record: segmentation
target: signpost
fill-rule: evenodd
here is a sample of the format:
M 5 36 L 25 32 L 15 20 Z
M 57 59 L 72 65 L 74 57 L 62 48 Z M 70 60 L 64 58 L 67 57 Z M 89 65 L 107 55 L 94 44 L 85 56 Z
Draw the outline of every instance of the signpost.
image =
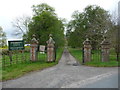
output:
M 15 50 L 24 50 L 24 40 L 18 40 L 16 41 L 8 41 L 9 49 L 10 51 Z
M 40 45 L 40 48 L 39 48 L 41 52 L 45 52 L 45 46 L 44 45 Z
M 23 53 L 24 47 L 24 40 L 18 40 L 16 41 L 8 41 L 8 46 L 10 47 L 8 47 L 10 52 L 9 55 L 10 60 L 10 64 L 12 64 L 12 51 L 15 50 L 22 50 Z

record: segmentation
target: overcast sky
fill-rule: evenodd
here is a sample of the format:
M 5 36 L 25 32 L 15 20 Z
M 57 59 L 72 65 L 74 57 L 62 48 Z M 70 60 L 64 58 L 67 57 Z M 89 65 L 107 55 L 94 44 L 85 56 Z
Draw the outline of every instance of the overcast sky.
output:
M 34 5 L 40 4 L 42 3 L 46 3 L 51 6 L 54 7 L 58 16 L 58 17 L 67 19 L 69 21 L 71 18 L 72 13 L 76 10 L 80 11 L 81 12 L 83 11 L 86 6 L 91 5 L 97 5 L 103 8 L 111 13 L 116 11 L 117 12 L 118 1 L 120 1 L 120 0 L 1 0 L 0 3 L 0 26 L 2 26 L 3 30 L 6 32 L 8 40 L 9 39 L 16 38 L 11 35 L 13 33 L 14 29 L 12 26 L 12 23 L 11 23 L 14 19 L 18 17 L 22 17 L 24 15 L 32 16 L 32 11 L 31 6 Z

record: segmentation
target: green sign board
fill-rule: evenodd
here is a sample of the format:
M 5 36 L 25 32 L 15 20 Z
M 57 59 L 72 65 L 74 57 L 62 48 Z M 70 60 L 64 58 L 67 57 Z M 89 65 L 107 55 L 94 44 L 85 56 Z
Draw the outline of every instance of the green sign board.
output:
M 22 40 L 18 40 L 16 41 L 8 41 L 9 49 L 10 50 L 24 50 L 24 41 Z

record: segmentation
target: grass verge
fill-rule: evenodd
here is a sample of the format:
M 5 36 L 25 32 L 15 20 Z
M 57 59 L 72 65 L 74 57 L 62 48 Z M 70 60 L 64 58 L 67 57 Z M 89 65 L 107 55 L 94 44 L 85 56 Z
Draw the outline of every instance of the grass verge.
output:
M 116 61 L 116 56 L 115 53 L 113 51 L 110 53 L 110 59 L 109 62 L 101 62 L 101 58 L 100 58 L 100 55 L 98 55 L 98 53 L 95 50 L 94 55 L 92 56 L 92 60 L 90 62 L 86 62 L 84 65 L 87 65 L 87 66 L 94 66 L 94 67 L 117 67 L 118 66 L 118 61 Z M 76 58 L 76 60 L 78 60 L 82 64 L 82 50 L 81 49 L 69 48 L 69 51 Z M 99 57 L 98 57 L 99 56 Z
M 63 49 L 64 48 L 58 48 L 57 51 L 56 62 L 48 63 L 46 61 L 46 57 L 43 57 L 41 54 L 41 61 L 33 62 L 34 63 L 29 62 L 21 64 L 17 64 L 7 67 L 3 70 L 2 71 L 2 81 L 14 79 L 22 76 L 27 73 L 32 71 L 41 70 L 46 68 L 51 67 L 57 64 L 58 64 L 58 62 L 62 55 Z

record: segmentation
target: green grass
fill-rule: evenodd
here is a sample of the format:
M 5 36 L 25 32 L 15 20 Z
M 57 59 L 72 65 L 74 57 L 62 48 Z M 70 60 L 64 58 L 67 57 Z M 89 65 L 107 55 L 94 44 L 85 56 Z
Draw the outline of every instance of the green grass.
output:
M 57 64 L 62 55 L 63 49 L 64 48 L 59 48 L 58 50 L 57 48 L 57 53 L 56 62 L 47 63 L 46 60 L 46 55 L 45 54 L 41 54 L 39 55 L 40 61 L 34 62 L 29 62 L 17 64 L 11 65 L 13 66 L 6 67 L 6 68 L 2 70 L 2 81 L 13 79 L 20 77 L 29 72 L 33 71 L 40 70 L 53 66 Z
M 114 67 L 118 66 L 118 61 L 116 61 L 117 57 L 116 59 L 116 55 L 114 51 L 112 50 L 110 50 L 110 60 L 107 62 L 101 62 L 101 58 L 100 54 L 101 54 L 100 50 L 94 50 L 96 51 L 92 51 L 92 55 L 91 60 L 90 62 L 86 62 L 85 65 L 89 66 L 102 67 Z M 82 64 L 82 59 L 83 61 L 82 56 L 82 50 L 81 49 L 69 48 L 70 53 Z
M 98 62 L 92 61 L 91 62 L 87 62 L 85 65 L 89 66 L 102 67 L 114 67 L 118 66 L 118 62 L 116 61 L 103 62 L 97 61 Z
M 15 51 L 13 55 L 12 53 L 12 65 L 15 64 L 24 63 L 25 62 L 29 62 L 30 57 L 30 53 L 29 52 L 19 53 L 17 50 L 16 53 Z M 2 59 L 3 57 L 2 61 L 3 59 L 2 63 L 3 61 L 3 66 L 6 66 L 4 67 L 9 66 L 10 66 L 10 59 L 8 55 L 3 55 Z M 39 55 L 41 56 L 40 59 L 44 59 L 42 58 L 46 55 Z
M 80 49 L 74 49 L 76 48 L 72 49 L 74 48 L 69 48 L 69 51 L 72 55 L 73 56 L 78 60 L 79 60 L 80 63 L 82 63 L 82 50 Z
M 2 79 L 2 63 L 0 63 L 0 82 Z

